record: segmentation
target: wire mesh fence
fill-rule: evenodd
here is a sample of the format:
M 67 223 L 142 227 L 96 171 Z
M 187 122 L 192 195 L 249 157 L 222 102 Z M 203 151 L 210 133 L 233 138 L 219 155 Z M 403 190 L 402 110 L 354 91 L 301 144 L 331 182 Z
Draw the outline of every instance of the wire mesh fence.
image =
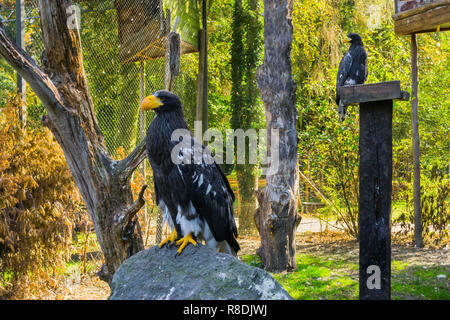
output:
M 155 91 L 165 89 L 167 35 L 176 27 L 176 32 L 181 34 L 181 51 L 180 72 L 173 82 L 171 90 L 182 98 L 186 119 L 192 128 L 195 116 L 198 60 L 197 54 L 189 54 L 197 51 L 197 37 L 200 24 L 197 5 L 197 1 L 150 0 L 80 0 L 74 2 L 68 13 L 69 19 L 76 19 L 76 26 L 80 33 L 85 70 L 95 108 L 98 123 L 108 148 L 113 157 L 122 158 L 138 144 L 154 116 L 152 113 L 140 114 L 140 99 Z M 25 31 L 25 49 L 37 63 L 41 66 L 41 56 L 44 50 L 44 45 L 40 28 L 39 7 L 39 0 L 24 0 L 25 14 L 23 18 Z M 16 39 L 16 0 L 0 0 L 0 18 L 11 38 Z M 157 211 L 149 195 L 145 212 L 141 217 L 146 244 L 152 243 L 149 228 L 153 224 L 152 217 Z M 138 193 L 142 184 L 146 183 L 152 187 L 150 167 L 146 167 L 135 174 L 133 184 Z M 28 107 L 28 112 L 38 115 L 46 110 L 36 98 Z

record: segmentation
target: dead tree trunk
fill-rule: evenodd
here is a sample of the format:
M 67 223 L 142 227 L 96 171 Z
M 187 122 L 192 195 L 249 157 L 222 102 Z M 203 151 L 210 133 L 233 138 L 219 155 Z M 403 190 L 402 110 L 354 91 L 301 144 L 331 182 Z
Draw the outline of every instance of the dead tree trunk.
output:
M 291 68 L 292 20 L 292 0 L 277 1 L 273 0 L 264 0 L 264 33 L 265 53 L 263 65 L 258 69 L 257 76 L 258 85 L 265 108 L 267 124 L 267 143 L 269 166 L 279 168 L 266 176 L 267 183 L 258 212 L 261 241 L 261 246 L 259 253 L 266 269 L 275 272 L 295 268 L 295 231 L 299 221 L 297 210 L 298 180 L 297 143 L 295 93 L 295 84 L 292 78 Z M 274 155 L 272 147 L 278 142 L 278 162 Z M 278 131 L 279 137 L 277 142 L 271 135 L 273 130 Z
M 72 3 L 68 0 L 39 0 L 42 33 L 45 49 L 42 60 L 45 69 L 42 71 L 28 54 L 16 46 L 6 35 L 4 27 L 0 22 L 0 55 L 24 78 L 46 107 L 47 115 L 42 120 L 54 135 L 64 152 L 65 158 L 93 221 L 98 240 L 105 257 L 105 264 L 99 274 L 103 280 L 110 282 L 115 271 L 126 258 L 143 249 L 141 233 L 135 216 L 144 203 L 143 197 L 144 187 L 137 200 L 133 203 L 130 179 L 132 172 L 145 158 L 145 143 L 141 142 L 137 148 L 127 157 L 121 161 L 113 160 L 106 148 L 103 137 L 98 127 L 93 105 L 84 71 L 80 38 L 78 30 L 69 28 L 70 17 L 67 9 Z

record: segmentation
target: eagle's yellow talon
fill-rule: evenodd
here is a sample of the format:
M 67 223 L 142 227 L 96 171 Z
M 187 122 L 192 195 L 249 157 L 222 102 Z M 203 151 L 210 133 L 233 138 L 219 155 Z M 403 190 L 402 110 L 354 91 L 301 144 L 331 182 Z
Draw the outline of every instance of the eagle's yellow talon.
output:
M 197 243 L 193 238 L 191 233 L 189 233 L 183 238 L 182 238 L 176 242 L 176 245 L 180 245 L 180 247 L 178 250 L 178 254 L 181 254 L 184 248 L 190 243 L 194 245 L 195 247 L 197 244 Z
M 158 247 L 161 248 L 165 243 L 169 242 L 170 244 L 174 242 L 178 237 L 175 227 L 173 231 L 165 240 L 164 240 L 160 243 Z

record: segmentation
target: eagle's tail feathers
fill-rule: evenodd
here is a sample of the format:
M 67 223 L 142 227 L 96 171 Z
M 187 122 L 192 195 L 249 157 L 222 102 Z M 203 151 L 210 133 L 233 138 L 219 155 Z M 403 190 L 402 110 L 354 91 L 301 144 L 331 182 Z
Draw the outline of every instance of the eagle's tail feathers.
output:
M 234 245 L 230 245 L 227 240 L 219 242 L 217 244 L 216 250 L 219 252 L 226 253 L 235 256 L 237 256 L 237 252 L 240 249 L 239 246 L 236 241 L 236 243 L 237 247 L 233 244 Z M 235 249 L 237 248 L 237 250 Z
M 340 99 L 338 107 L 339 120 L 342 122 L 344 121 L 346 116 L 347 106 L 344 105 Z

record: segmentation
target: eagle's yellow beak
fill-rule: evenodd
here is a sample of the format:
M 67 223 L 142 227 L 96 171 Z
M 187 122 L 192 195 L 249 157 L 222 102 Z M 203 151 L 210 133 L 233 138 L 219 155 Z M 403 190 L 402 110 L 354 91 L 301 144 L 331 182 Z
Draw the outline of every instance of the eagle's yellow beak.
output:
M 141 110 L 144 111 L 155 109 L 163 105 L 162 101 L 157 97 L 153 95 L 150 95 L 143 100 L 141 104 Z

